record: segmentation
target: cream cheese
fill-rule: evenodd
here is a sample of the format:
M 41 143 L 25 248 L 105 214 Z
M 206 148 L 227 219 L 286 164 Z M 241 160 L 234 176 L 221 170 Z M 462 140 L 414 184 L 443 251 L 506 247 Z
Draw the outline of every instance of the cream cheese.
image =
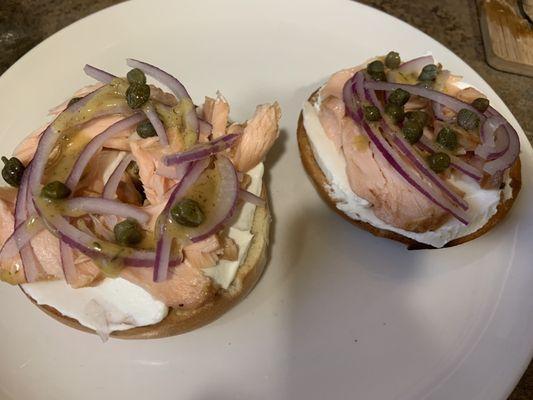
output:
M 443 225 L 435 230 L 422 233 L 416 233 L 397 228 L 388 224 L 377 218 L 373 211 L 372 206 L 368 201 L 356 195 L 349 186 L 344 155 L 338 152 L 333 143 L 326 134 L 319 120 L 320 100 L 314 105 L 306 101 L 303 107 L 304 126 L 312 146 L 314 155 L 329 184 L 326 188 L 337 203 L 337 208 L 353 219 L 364 221 L 380 229 L 386 229 L 423 243 L 439 248 L 443 246 L 451 240 L 465 236 L 478 230 L 496 213 L 502 190 L 484 190 L 472 179 L 466 176 L 460 180 L 454 180 L 454 184 L 465 193 L 464 199 L 470 204 L 468 212 L 470 219 L 469 225 L 465 225 L 452 217 Z M 504 189 L 503 194 L 506 199 L 512 197 L 512 191 Z M 504 186 L 509 187 L 510 179 L 507 175 Z
M 22 284 L 23 290 L 40 305 L 47 305 L 54 308 L 64 315 L 77 320 L 83 325 L 94 330 L 105 340 L 110 332 L 125 330 L 135 327 L 153 325 L 164 319 L 168 313 L 168 307 L 160 301 L 154 298 L 144 289 L 122 278 L 105 278 L 99 285 L 75 289 L 71 288 L 64 280 L 50 281 Z M 233 281 L 240 265 L 246 256 L 253 236 L 251 230 L 256 206 L 246 202 L 241 208 L 238 215 L 229 230 L 229 236 L 235 241 L 239 248 L 238 260 L 234 261 L 220 260 L 215 267 L 204 269 L 204 273 L 226 290 Z M 247 190 L 256 195 L 261 195 L 264 166 L 260 163 L 247 173 L 251 178 L 251 183 Z

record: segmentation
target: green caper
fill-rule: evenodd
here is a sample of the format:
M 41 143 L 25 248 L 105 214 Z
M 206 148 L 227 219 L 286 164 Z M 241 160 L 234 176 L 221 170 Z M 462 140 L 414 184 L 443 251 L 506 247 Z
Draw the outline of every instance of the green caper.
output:
M 434 171 L 438 173 L 442 172 L 448 168 L 450 164 L 450 158 L 446 153 L 438 152 L 429 156 L 427 159 L 428 164 L 430 168 Z
M 59 181 L 52 181 L 44 186 L 41 191 L 41 195 L 49 199 L 62 199 L 66 198 L 71 195 L 71 190 L 63 183 Z
M 365 120 L 374 122 L 375 121 L 379 121 L 381 118 L 381 114 L 378 108 L 374 106 L 370 105 L 371 106 L 363 106 L 364 116 Z
M 142 138 L 146 138 L 156 136 L 157 133 L 156 133 L 155 129 L 149 119 L 138 124 L 136 130 L 137 134 Z
M 385 107 L 385 113 L 390 116 L 395 123 L 398 123 L 404 120 L 404 111 L 403 107 L 395 104 L 387 103 Z
M 438 71 L 438 67 L 434 64 L 429 64 L 425 66 L 424 66 L 418 78 L 419 81 L 432 81 L 436 79 Z
M 67 108 L 76 103 L 83 98 L 81 97 L 75 97 L 71 98 L 67 105 Z
M 409 143 L 413 144 L 419 141 L 423 133 L 423 129 L 421 125 L 416 121 L 408 120 L 403 123 L 402 129 L 402 133 L 405 138 Z
M 135 83 L 141 84 L 145 84 L 146 82 L 146 77 L 144 73 L 144 72 L 137 68 L 134 68 L 127 73 L 127 79 L 130 84 Z
M 170 213 L 173 220 L 178 223 L 185 226 L 190 227 L 196 227 L 200 225 L 204 221 L 205 217 L 204 213 L 199 204 L 195 201 L 191 199 L 186 198 L 179 202 L 171 209 Z
M 392 104 L 398 105 L 401 106 L 405 105 L 408 101 L 410 97 L 410 94 L 406 91 L 400 88 L 398 88 L 393 91 L 390 94 L 387 101 Z
M 25 168 L 25 167 L 19 159 L 15 157 L 11 157 L 9 160 L 7 157 L 1 157 L 2 161 L 4 162 L 4 166 L 1 172 L 4 179 L 8 184 L 14 187 L 18 187 L 20 185 Z
M 479 111 L 481 112 L 485 112 L 489 106 L 489 100 L 485 98 L 477 98 L 470 104 Z
M 401 62 L 401 60 L 398 52 L 392 51 L 390 51 L 385 58 L 385 64 L 388 68 L 393 69 L 394 69 L 398 68 Z
M 443 127 L 439 132 L 437 136 L 437 141 L 440 145 L 449 150 L 452 151 L 456 149 L 458 145 L 457 135 L 455 131 L 448 127 Z
M 132 82 L 126 91 L 126 99 L 129 107 L 133 109 L 137 109 L 141 107 L 149 100 L 150 94 L 150 88 L 147 84 L 133 83 Z
M 429 120 L 429 117 L 427 113 L 423 111 L 417 110 L 413 111 L 407 112 L 405 116 L 407 120 L 414 121 L 418 123 L 422 126 L 422 128 L 426 126 Z
M 125 220 L 116 224 L 113 229 L 115 236 L 116 241 L 121 244 L 129 246 L 137 244 L 142 241 L 143 237 L 143 233 L 141 228 L 137 221 L 130 219 Z
M 467 130 L 473 130 L 479 126 L 480 120 L 478 116 L 472 111 L 468 109 L 461 109 L 457 114 L 457 124 L 461 127 Z
M 375 80 L 380 81 L 386 81 L 386 78 L 384 70 L 384 65 L 382 61 L 376 60 L 367 65 L 367 71 L 370 76 Z

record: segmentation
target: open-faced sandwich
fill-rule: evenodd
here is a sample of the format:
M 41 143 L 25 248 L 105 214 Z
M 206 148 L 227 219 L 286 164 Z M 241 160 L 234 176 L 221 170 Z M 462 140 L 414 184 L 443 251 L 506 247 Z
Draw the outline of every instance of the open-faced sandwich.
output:
M 297 134 L 302 161 L 322 197 L 338 212 L 356 225 L 376 235 L 403 242 L 412 248 L 453 246 L 479 237 L 497 224 L 509 211 L 520 190 L 521 177 L 519 156 L 520 146 L 517 132 L 505 118 L 490 105 L 489 99 L 477 90 L 462 83 L 460 77 L 453 75 L 435 62 L 432 56 L 425 56 L 401 63 L 399 53 L 391 52 L 384 57 L 378 57 L 366 65 L 339 71 L 314 93 L 304 105 L 299 121 Z
M 173 76 L 147 63 L 130 59 L 127 64 L 132 68 L 124 79 L 90 66 L 85 67 L 86 73 L 100 82 L 96 85 L 82 89 L 69 101 L 51 111 L 54 120 L 28 137 L 16 148 L 12 157 L 4 157 L 3 177 L 12 187 L 0 187 L 0 278 L 6 282 L 20 285 L 25 294 L 44 311 L 69 326 L 96 332 L 105 338 L 109 335 L 126 338 L 153 338 L 179 334 L 212 321 L 238 302 L 253 288 L 264 268 L 270 220 L 263 177 L 263 159 L 278 136 L 280 109 L 277 103 L 258 106 L 254 115 L 246 123 L 230 123 L 229 104 L 219 93 L 216 98 L 206 97 L 203 106 L 196 108 L 184 86 Z M 146 81 L 147 75 L 170 89 L 170 94 Z

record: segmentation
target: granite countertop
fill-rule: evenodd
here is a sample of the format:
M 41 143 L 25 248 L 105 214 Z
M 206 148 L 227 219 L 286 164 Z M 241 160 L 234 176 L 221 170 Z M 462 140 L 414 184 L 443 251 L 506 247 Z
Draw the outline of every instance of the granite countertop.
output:
M 533 143 L 533 114 L 531 110 L 533 103 L 533 78 L 498 71 L 488 65 L 485 58 L 478 18 L 478 11 L 474 1 L 469 0 L 377 0 L 359 0 L 363 3 L 384 11 L 401 19 L 423 31 L 449 48 L 476 70 L 498 93 L 514 114 L 529 138 Z M 81 18 L 111 5 L 121 2 L 121 0 L 1 0 L 0 13 L 0 75 L 21 56 L 44 39 L 60 29 Z M 533 400 L 533 363 L 532 363 L 508 400 Z

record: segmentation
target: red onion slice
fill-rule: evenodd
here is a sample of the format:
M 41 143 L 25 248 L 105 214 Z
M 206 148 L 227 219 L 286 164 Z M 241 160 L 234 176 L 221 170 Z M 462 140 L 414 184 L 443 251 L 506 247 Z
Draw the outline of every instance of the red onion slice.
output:
M 227 134 L 208 143 L 198 145 L 186 151 L 166 156 L 162 159 L 165 165 L 177 165 L 188 162 L 204 159 L 229 148 L 234 144 L 241 134 Z
M 132 154 L 130 153 L 123 158 L 110 176 L 105 185 L 102 196 L 105 199 L 112 199 L 116 197 L 116 193 L 120 182 L 125 172 L 129 165 L 133 160 Z
M 460 208 L 444 198 L 429 185 L 415 174 L 411 173 L 412 167 L 408 166 L 402 158 L 394 151 L 389 144 L 382 136 L 378 129 L 369 125 L 364 121 L 361 108 L 355 109 L 354 104 L 354 93 L 355 83 L 359 80 L 365 77 L 361 77 L 362 73 L 358 72 L 352 79 L 347 82 L 343 90 L 344 100 L 346 107 L 347 114 L 361 127 L 376 148 L 396 171 L 411 185 L 432 202 L 451 214 L 461 222 L 468 226 L 468 217 Z
M 142 70 L 146 74 L 152 77 L 170 89 L 178 99 L 189 99 L 192 104 L 192 99 L 188 92 L 180 81 L 170 74 L 151 64 L 130 58 L 127 61 L 128 66 Z M 198 119 L 194 107 L 191 108 L 186 116 L 186 120 L 187 126 L 194 131 L 198 133 Z
M 202 119 L 198 119 L 199 125 L 199 132 L 200 136 L 205 137 L 207 137 L 206 138 L 210 136 L 212 132 L 212 125 L 206 121 Z
M 484 115 L 477 110 L 473 106 L 447 94 L 430 89 L 415 85 L 393 83 L 373 81 L 366 81 L 364 85 L 367 89 L 390 91 L 400 88 L 414 95 L 426 98 L 443 105 L 456 112 L 462 109 L 467 109 L 479 116 L 482 121 L 485 119 Z
M 28 187 L 29 183 L 29 178 L 33 169 L 33 168 L 29 166 L 24 172 L 23 175 L 17 196 L 15 208 L 15 215 L 14 222 L 16 227 L 20 226 L 25 223 L 29 216 L 27 210 L 27 196 L 29 189 Z M 38 261 L 32 248 L 30 243 L 22 246 L 20 250 L 20 255 L 24 271 L 24 274 L 27 282 L 34 282 L 38 280 L 40 276 L 42 276 L 44 272 L 41 265 Z
M 493 160 L 488 161 L 483 167 L 484 171 L 491 175 L 502 172 L 513 165 L 517 158 L 520 152 L 520 144 L 517 132 L 514 129 L 507 121 L 504 125 L 504 129 L 507 134 L 509 140 L 509 144 L 506 151 L 500 157 Z
M 68 178 L 67 179 L 65 184 L 73 191 L 77 185 L 86 167 L 92 158 L 107 140 L 129 128 L 130 128 L 145 119 L 144 115 L 140 114 L 134 114 L 134 115 L 119 121 L 109 127 L 91 140 L 80 154 L 73 167 Z
M 17 255 L 23 247 L 30 243 L 31 240 L 45 228 L 40 219 L 30 216 L 31 224 L 27 221 L 24 222 L 17 227 L 9 238 L 5 242 L 0 251 L 0 261 L 5 261 Z
M 136 220 L 143 224 L 147 223 L 150 219 L 150 215 L 138 207 L 115 200 L 107 199 L 96 197 L 76 197 L 64 201 L 62 205 L 65 216 L 76 217 L 88 214 L 113 215 L 118 217 L 131 218 Z
M 236 171 L 231 161 L 225 156 L 219 155 L 215 162 L 215 168 L 219 175 L 219 185 L 215 200 L 216 208 L 206 216 L 206 220 L 197 228 L 192 231 L 189 238 L 194 242 L 200 241 L 219 231 L 224 225 L 233 215 L 235 211 L 237 202 L 239 185 Z
M 238 194 L 240 199 L 246 202 L 253 204 L 257 206 L 264 206 L 266 201 L 262 198 L 248 191 L 241 189 L 239 189 L 239 193 Z
M 397 71 L 405 75 L 414 75 L 417 77 L 419 76 L 423 68 L 427 65 L 435 63 L 433 56 L 427 55 L 410 60 L 403 63 L 398 67 Z
M 483 175 L 482 171 L 462 160 L 458 157 L 452 154 L 447 153 L 449 156 L 451 161 L 451 165 L 458 170 L 474 179 L 479 182 L 483 179 Z M 443 151 L 438 146 L 425 136 L 424 135 L 416 145 L 423 150 L 433 154 L 433 153 Z
M 112 82 L 112 80 L 117 78 L 116 76 L 100 69 L 95 67 L 88 64 L 86 64 L 84 68 L 84 72 L 90 77 L 94 78 L 94 79 L 103 83 L 108 84 Z
M 173 191 L 164 209 L 159 217 L 158 223 L 156 227 L 156 235 L 157 243 L 155 265 L 154 263 L 153 281 L 158 282 L 164 280 L 168 276 L 169 258 L 172 242 L 167 229 L 167 225 L 170 217 L 170 209 L 179 201 L 183 198 L 189 189 L 197 180 L 202 173 L 209 164 L 209 160 L 203 160 L 189 164 L 183 177 Z
M 65 279 L 65 280 L 70 286 L 74 282 L 78 274 L 75 265 L 74 260 L 74 256 L 72 248 L 65 243 L 64 241 L 60 241 L 60 254 L 61 264 Z
M 143 109 L 146 116 L 155 129 L 156 133 L 159 138 L 160 142 L 163 146 L 168 146 L 169 144 L 168 136 L 163 123 L 160 119 L 152 104 L 148 103 Z

